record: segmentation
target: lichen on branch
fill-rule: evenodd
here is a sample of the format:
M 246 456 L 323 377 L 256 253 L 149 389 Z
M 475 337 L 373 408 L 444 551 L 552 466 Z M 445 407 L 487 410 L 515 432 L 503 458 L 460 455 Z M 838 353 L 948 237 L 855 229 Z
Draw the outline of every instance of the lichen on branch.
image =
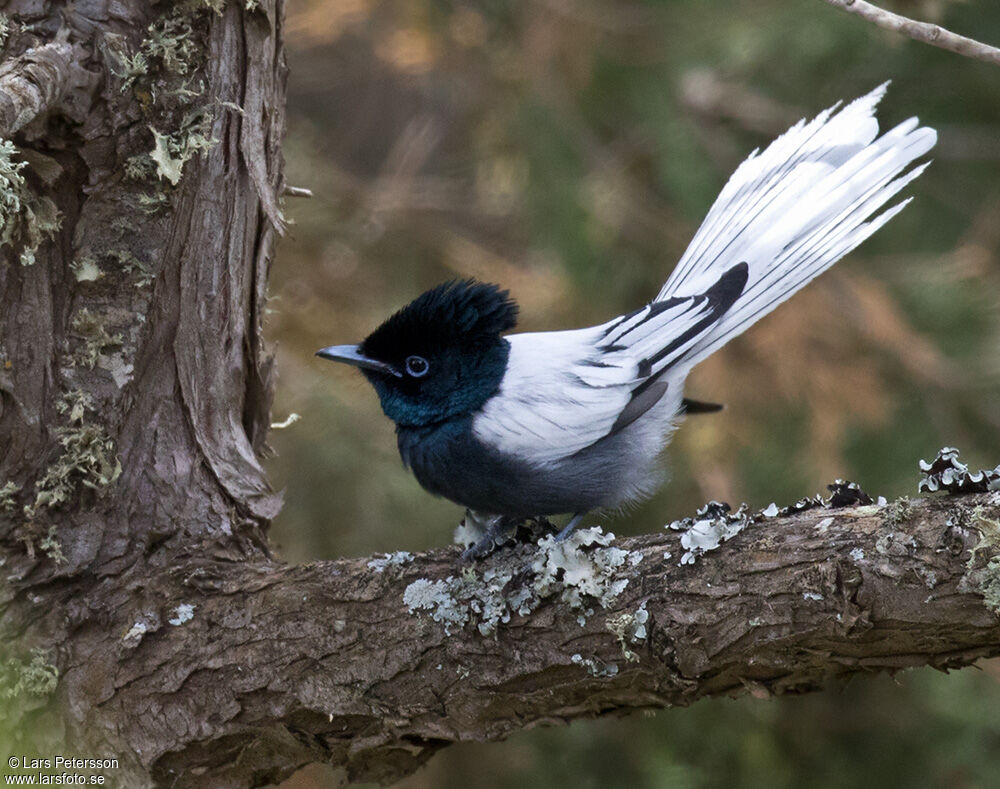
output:
M 45 241 L 54 237 L 60 226 L 59 212 L 54 202 L 48 197 L 35 194 L 27 184 L 23 172 L 28 163 L 17 159 L 18 150 L 10 140 L 0 139 L 0 250 L 7 248 L 17 252 L 21 265 L 33 265 L 39 248 Z

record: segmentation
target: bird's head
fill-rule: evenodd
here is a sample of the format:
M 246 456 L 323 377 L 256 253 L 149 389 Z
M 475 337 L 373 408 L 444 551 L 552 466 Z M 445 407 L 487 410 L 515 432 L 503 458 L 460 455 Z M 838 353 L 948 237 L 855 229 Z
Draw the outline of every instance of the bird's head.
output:
M 429 290 L 390 317 L 358 345 L 329 346 L 317 352 L 318 356 L 358 367 L 375 388 L 386 416 L 401 426 L 424 426 L 475 411 L 497 392 L 507 364 L 509 345 L 501 335 L 515 326 L 518 308 L 507 292 L 494 285 L 465 280 L 446 283 Z

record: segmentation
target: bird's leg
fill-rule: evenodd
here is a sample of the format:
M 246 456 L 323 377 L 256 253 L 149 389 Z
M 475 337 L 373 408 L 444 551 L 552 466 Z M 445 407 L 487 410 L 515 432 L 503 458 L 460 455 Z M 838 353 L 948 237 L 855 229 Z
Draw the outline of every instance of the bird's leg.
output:
M 462 559 L 467 561 L 485 558 L 496 548 L 515 536 L 519 523 L 518 519 L 500 515 L 484 517 L 480 514 L 467 509 L 466 522 L 471 528 L 478 528 L 482 536 L 470 547 L 463 552 Z
M 579 512 L 574 514 L 570 521 L 566 525 L 563 529 L 559 531 L 555 538 L 555 542 L 561 542 L 567 539 L 586 514 L 585 512 Z

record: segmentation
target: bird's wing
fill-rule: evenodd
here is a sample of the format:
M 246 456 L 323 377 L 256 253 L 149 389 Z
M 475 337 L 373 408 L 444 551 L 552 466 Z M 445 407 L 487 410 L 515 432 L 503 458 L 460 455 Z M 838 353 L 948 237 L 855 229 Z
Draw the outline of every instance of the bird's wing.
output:
M 510 352 L 507 368 L 499 392 L 486 403 L 473 421 L 473 433 L 485 443 L 509 454 L 540 464 L 550 463 L 569 456 L 607 435 L 617 416 L 628 404 L 630 396 L 629 382 L 636 378 L 636 364 L 622 354 L 603 362 L 598 347 L 602 326 L 573 331 L 509 334 Z
M 565 458 L 626 427 L 660 400 L 669 385 L 668 371 L 682 366 L 688 352 L 712 329 L 740 294 L 746 281 L 746 266 L 735 266 L 715 284 L 700 295 L 672 298 L 652 304 L 600 326 L 575 331 L 514 334 L 507 337 L 511 350 L 500 391 L 486 403 L 472 423 L 477 438 L 500 450 L 543 465 Z

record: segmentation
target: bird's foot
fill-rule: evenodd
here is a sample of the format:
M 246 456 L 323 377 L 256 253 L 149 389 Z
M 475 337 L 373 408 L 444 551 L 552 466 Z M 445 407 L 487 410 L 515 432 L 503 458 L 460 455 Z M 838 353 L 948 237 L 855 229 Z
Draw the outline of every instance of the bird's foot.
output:
M 465 516 L 456 533 L 456 542 L 468 546 L 461 556 L 464 561 L 474 561 L 483 559 L 499 548 L 511 542 L 536 542 L 543 537 L 554 533 L 556 527 L 544 517 L 537 517 L 525 519 L 501 515 L 484 514 L 467 509 Z M 575 514 L 565 526 L 554 535 L 555 542 L 561 542 L 567 539 L 582 520 L 586 513 L 581 512 Z
M 573 515 L 569 522 L 555 535 L 555 542 L 561 542 L 567 539 L 582 520 L 586 513 L 581 512 Z
M 555 527 L 544 517 L 523 518 L 481 513 L 466 509 L 466 515 L 455 534 L 455 542 L 466 547 L 462 558 L 467 561 L 478 560 L 484 558 L 500 547 L 512 543 L 532 543 L 555 531 Z
M 463 552 L 462 557 L 463 561 L 473 561 L 485 558 L 496 549 L 515 537 L 520 523 L 518 519 L 502 515 L 488 516 L 467 509 L 463 525 L 469 534 L 480 535 L 476 542 Z

